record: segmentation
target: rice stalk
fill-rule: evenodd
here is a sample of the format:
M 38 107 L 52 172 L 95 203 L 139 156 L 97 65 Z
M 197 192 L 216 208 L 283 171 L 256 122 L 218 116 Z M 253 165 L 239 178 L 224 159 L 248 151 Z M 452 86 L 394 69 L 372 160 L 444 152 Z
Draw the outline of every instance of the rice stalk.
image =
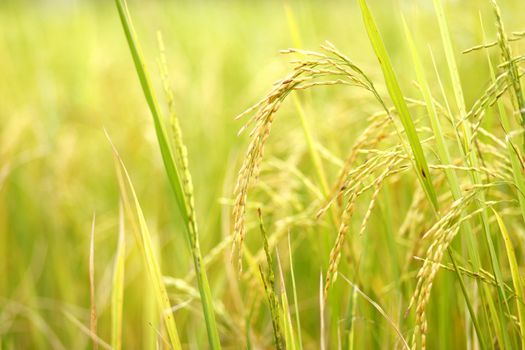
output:
M 511 135 L 509 135 L 511 131 L 511 125 L 505 109 L 501 101 L 497 100 L 497 106 L 502 126 L 506 134 L 505 143 L 510 160 L 514 182 L 517 188 L 517 195 L 519 202 L 523 219 L 525 220 L 525 179 L 522 171 L 523 167 L 523 162 L 518 148 L 513 144 Z M 492 61 L 487 51 L 485 51 L 492 81 L 496 80 Z M 484 39 L 485 37 L 485 31 L 481 15 L 480 17 L 480 22 Z M 502 47 L 506 46 L 504 42 L 500 42 L 500 46 Z M 500 34 L 500 41 L 504 39 Z
M 168 179 L 176 200 L 185 225 L 185 229 L 188 236 L 196 274 L 207 331 L 209 344 L 212 349 L 220 349 L 221 347 L 214 313 L 212 297 L 206 272 L 202 264 L 202 255 L 200 250 L 198 229 L 194 206 L 193 191 L 192 183 L 188 168 L 187 152 L 183 142 L 178 120 L 173 108 L 173 97 L 167 81 L 165 69 L 163 76 L 165 90 L 168 96 L 170 112 L 170 119 L 174 134 L 175 154 L 174 158 L 163 122 L 161 112 L 151 83 L 143 56 L 124 0 L 115 0 L 121 21 L 140 82 L 154 122 L 156 134 Z M 159 42 L 162 50 L 162 40 L 159 35 Z M 165 63 L 160 65 L 165 68 Z
M 112 349 L 112 347 L 96 334 L 93 334 L 90 329 L 90 328 L 87 327 L 79 320 L 73 315 L 69 312 L 63 309 L 63 313 L 66 319 L 73 323 L 80 331 L 92 339 L 93 343 L 96 343 L 98 347 L 99 346 L 105 349 L 110 350 Z
M 290 235 L 288 232 L 288 250 L 289 256 L 290 272 L 292 284 L 292 292 L 294 309 L 295 315 L 298 343 L 298 349 L 301 350 L 303 349 L 303 342 L 301 333 L 302 331 L 300 319 L 300 315 L 299 310 L 296 283 L 294 270 L 293 259 L 293 253 L 291 247 L 290 239 Z
M 517 261 L 514 247 L 504 222 L 499 214 L 492 208 L 502 235 L 504 242 L 511 273 L 513 286 L 516 296 L 516 306 L 518 313 L 518 322 L 520 329 L 521 349 L 525 349 L 525 310 L 523 294 L 523 287 Z
M 97 335 L 97 309 L 96 305 L 95 284 L 95 275 L 94 254 L 95 250 L 94 246 L 95 230 L 95 214 L 93 214 L 92 225 L 90 239 L 89 262 L 89 270 L 90 292 L 90 333 L 92 334 L 93 344 L 93 348 L 94 350 L 98 349 L 98 344 L 93 337 Z
M 520 80 L 520 74 L 516 65 L 513 60 L 511 48 L 508 42 L 509 41 L 503 24 L 500 8 L 495 0 L 491 0 L 494 9 L 496 20 L 496 27 L 498 31 L 498 42 L 503 60 L 508 63 L 507 68 L 509 79 L 512 85 L 515 99 L 516 99 L 518 108 L 521 118 L 521 123 L 522 127 L 525 127 L 525 96 L 523 92 Z M 525 140 L 524 142 L 524 149 L 525 147 Z
M 441 0 L 434 0 L 434 6 L 437 16 L 442 40 L 450 76 L 452 81 L 452 87 L 454 92 L 455 100 L 460 115 L 459 119 L 465 118 L 467 112 L 458 70 L 452 47 L 452 42 L 450 37 L 446 20 Z M 500 302 L 498 305 L 499 318 L 502 323 L 504 313 L 502 304 L 505 304 L 508 311 L 508 306 L 505 301 L 505 295 L 502 283 L 502 277 L 497 257 L 491 236 L 490 227 L 488 223 L 488 215 L 486 210 L 480 210 L 480 214 L 484 238 L 489 250 L 489 256 L 493 271 L 498 284 L 498 298 Z M 458 141 L 461 145 L 461 149 L 469 165 L 476 167 L 479 163 L 479 158 L 474 150 L 470 148 L 470 142 L 472 139 L 472 132 L 470 123 L 461 123 L 462 127 L 462 137 L 458 134 Z M 475 172 L 470 172 L 472 183 L 476 185 L 481 183 L 481 177 Z M 484 192 L 479 192 L 479 201 L 475 201 L 477 208 L 482 209 L 481 203 L 486 203 Z M 472 239 L 468 236 L 467 241 L 469 247 L 469 251 L 473 252 L 477 250 Z M 475 256 L 471 256 L 473 259 L 474 268 L 478 270 L 481 264 Z M 508 336 L 503 332 L 505 342 L 505 346 L 510 346 Z M 504 329 L 504 323 L 499 326 Z
M 342 275 L 342 277 L 348 284 L 352 286 L 355 291 L 360 295 L 378 311 L 387 321 L 391 327 L 392 327 L 406 349 L 410 350 L 410 347 L 404 337 L 399 328 L 392 319 L 384 310 L 381 306 L 362 291 L 359 288 L 356 284 L 352 283 L 349 279 Z
M 117 249 L 115 257 L 113 272 L 111 296 L 111 346 L 116 350 L 120 350 L 122 347 L 122 330 L 123 314 L 124 292 L 125 262 L 126 251 L 125 244 L 125 234 L 124 211 L 122 202 L 120 202 L 119 209 L 119 229 Z
M 325 297 L 324 299 L 325 292 L 324 294 L 325 289 L 323 286 L 323 279 L 322 270 L 320 274 L 319 285 L 319 308 L 320 316 L 319 314 L 320 322 L 320 349 L 322 350 L 326 350 L 326 333 L 325 328 L 326 330 L 325 323 Z
M 279 350 L 284 349 L 283 344 L 283 340 L 280 317 L 281 312 L 279 302 L 275 290 L 275 279 L 273 269 L 273 261 L 268 242 L 266 231 L 263 223 L 261 210 L 258 210 L 258 212 L 260 223 L 260 230 L 263 237 L 264 249 L 266 256 L 267 266 L 267 270 L 266 274 L 260 264 L 259 267 L 260 276 L 262 280 L 268 301 L 269 305 L 272 323 L 275 348 Z
M 290 349 L 297 350 L 296 337 L 290 313 L 290 308 L 286 291 L 284 276 L 280 260 L 278 251 L 276 251 L 277 266 L 279 273 L 281 296 L 281 316 L 283 320 L 283 330 L 285 341 L 285 348 Z
M 459 181 L 454 170 L 459 169 L 452 164 L 450 153 L 446 144 L 440 121 L 439 121 L 430 90 L 416 47 L 406 21 L 404 21 L 404 26 L 406 37 L 407 37 L 418 80 L 421 87 L 427 110 L 432 127 L 436 142 L 439 156 L 444 164 L 441 168 L 445 169 L 445 174 L 449 183 L 452 196 L 455 201 L 460 200 L 462 197 Z M 451 260 L 461 287 L 469 313 L 475 327 L 476 332 L 482 348 L 485 348 L 483 337 L 478 321 L 468 294 L 461 276 L 451 250 L 447 247 L 447 252 Z M 477 253 L 471 241 L 472 233 L 472 228 L 469 222 L 466 221 L 462 224 L 461 229 L 469 242 L 468 245 L 470 255 L 478 259 Z M 470 171 L 477 171 L 473 167 Z
M 367 32 L 377 58 L 381 66 L 389 94 L 395 106 L 402 123 L 410 145 L 415 164 L 416 174 L 436 212 L 438 206 L 436 194 L 423 150 L 411 116 L 398 83 L 388 54 L 384 45 L 383 41 L 368 7 L 366 0 L 359 0 L 361 11 Z
M 161 270 L 153 249 L 152 240 L 146 221 L 128 173 L 115 147 L 111 143 L 113 151 L 118 181 L 126 213 L 130 216 L 137 245 L 142 256 L 144 265 L 151 281 L 158 310 L 166 328 L 171 346 L 176 350 L 182 349 L 174 318 L 171 309 L 171 305 L 167 291 L 162 279 L 162 275 Z

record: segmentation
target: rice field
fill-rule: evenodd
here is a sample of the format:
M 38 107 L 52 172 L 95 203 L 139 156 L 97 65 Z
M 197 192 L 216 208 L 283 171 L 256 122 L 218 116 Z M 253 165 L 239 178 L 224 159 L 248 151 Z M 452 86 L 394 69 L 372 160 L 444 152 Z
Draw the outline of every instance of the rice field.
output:
M 2 0 L 0 8 L 0 349 L 525 349 L 524 257 L 525 253 L 525 2 L 518 0 L 433 0 L 273 1 Z

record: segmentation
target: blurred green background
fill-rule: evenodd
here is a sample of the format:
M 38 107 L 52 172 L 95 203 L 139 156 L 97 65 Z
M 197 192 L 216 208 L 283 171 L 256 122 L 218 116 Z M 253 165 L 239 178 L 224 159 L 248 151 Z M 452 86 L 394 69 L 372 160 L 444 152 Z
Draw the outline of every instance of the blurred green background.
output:
M 87 326 L 89 321 L 89 287 L 88 268 L 89 240 L 92 218 L 96 213 L 95 254 L 99 337 L 109 338 L 109 300 L 113 259 L 118 235 L 119 196 L 111 150 L 103 130 L 107 130 L 129 170 L 150 228 L 157 238 L 164 274 L 182 279 L 193 267 L 161 161 L 152 123 L 134 69 L 113 1 L 27 1 L 1 0 L 0 9 L 0 344 L 7 349 L 52 348 L 78 349 L 90 347 L 89 338 L 70 317 Z M 205 255 L 231 233 L 230 200 L 236 175 L 248 142 L 247 134 L 236 136 L 243 123 L 233 118 L 262 97 L 274 81 L 289 72 L 288 57 L 279 55 L 279 50 L 294 46 L 282 1 L 129 1 L 130 11 L 158 92 L 162 95 L 155 62 L 158 56 L 157 31 L 162 31 L 175 100 L 175 107 L 180 119 L 194 183 L 202 249 Z M 372 76 L 381 92 L 385 90 L 380 71 L 367 38 L 356 1 L 288 1 L 299 26 L 302 48 L 316 50 L 323 41 L 328 39 Z M 439 69 L 445 63 L 431 1 L 369 1 L 406 94 L 416 94 L 411 82 L 415 77 L 400 25 L 401 13 L 408 18 L 429 66 L 427 44 L 435 51 Z M 333 87 L 318 89 L 312 94 L 307 116 L 321 145 L 341 159 L 366 123 L 366 117 L 380 109 L 369 96 L 357 90 Z M 478 13 L 482 13 L 490 38 L 496 38 L 489 1 L 447 1 L 447 12 L 464 84 L 467 101 L 475 100 L 488 84 L 484 53 L 458 54 L 462 50 L 482 42 Z M 147 348 L 156 337 L 141 262 L 129 235 L 124 310 L 124 348 Z M 237 348 L 239 333 L 233 329 L 242 322 L 245 306 L 231 286 L 238 282 L 226 251 L 207 269 L 213 293 L 229 314 L 219 318 L 225 347 Z M 300 124 L 292 104 L 287 102 L 279 113 L 267 152 L 271 158 L 293 163 L 313 179 Z M 302 247 L 295 257 L 306 339 L 317 337 L 317 295 L 319 271 L 326 257 L 315 256 L 315 247 Z M 183 342 L 206 348 L 205 331 L 198 301 L 175 314 Z M 508 31 L 523 30 L 525 1 L 500 0 Z M 303 189 L 295 187 L 281 193 L 281 202 L 263 203 L 274 218 L 294 213 L 294 204 Z M 370 268 L 369 285 L 386 285 L 384 268 L 380 265 Z M 258 332 L 262 346 L 271 346 L 269 323 L 261 322 Z M 286 189 L 287 175 L 278 175 L 269 186 Z M 379 242 L 376 247 L 366 258 L 375 259 L 385 248 Z M 170 287 L 176 301 L 185 301 L 185 293 Z M 326 163 L 333 181 L 338 165 Z M 259 250 L 260 242 L 255 238 L 247 244 Z M 299 239 L 303 232 L 291 230 L 292 240 Z M 410 204 L 398 194 L 401 209 Z

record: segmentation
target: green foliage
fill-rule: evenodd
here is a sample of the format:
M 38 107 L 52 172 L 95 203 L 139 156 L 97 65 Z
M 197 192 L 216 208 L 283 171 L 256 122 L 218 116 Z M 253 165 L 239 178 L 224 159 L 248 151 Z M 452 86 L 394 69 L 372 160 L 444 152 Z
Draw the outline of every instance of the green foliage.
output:
M 77 1 L 73 3 L 0 1 L 0 63 L 4 81 L 0 89 L 0 349 L 259 348 L 303 349 L 436 348 L 524 349 L 523 255 L 525 251 L 524 102 L 525 47 L 524 2 L 518 0 L 405 2 L 373 0 L 339 1 L 228 2 L 130 1 Z

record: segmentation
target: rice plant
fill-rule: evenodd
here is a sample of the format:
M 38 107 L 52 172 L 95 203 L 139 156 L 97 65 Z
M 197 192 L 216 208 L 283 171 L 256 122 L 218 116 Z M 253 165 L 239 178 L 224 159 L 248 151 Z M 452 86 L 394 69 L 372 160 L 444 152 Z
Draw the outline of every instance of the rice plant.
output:
M 525 349 L 525 304 L 523 288 L 525 217 L 525 65 L 524 1 L 512 0 L 461 1 L 429 0 L 415 2 L 379 1 L 176 2 L 116 0 L 112 2 L 54 1 L 29 3 L 13 1 L 0 2 L 0 60 L 6 83 L 0 86 L 2 126 L 0 136 L 0 349 L 222 349 Z

